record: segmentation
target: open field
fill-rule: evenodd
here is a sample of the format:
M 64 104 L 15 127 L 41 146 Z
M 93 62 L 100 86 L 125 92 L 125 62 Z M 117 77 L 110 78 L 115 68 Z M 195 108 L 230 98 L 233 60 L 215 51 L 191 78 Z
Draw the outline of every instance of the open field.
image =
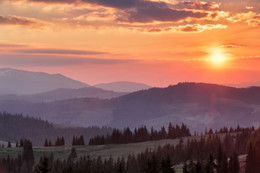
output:
M 161 145 L 162 146 L 168 144 L 174 144 L 174 145 L 178 144 L 179 140 L 180 139 L 165 139 L 167 140 L 151 141 L 138 143 L 122 144 L 101 145 L 97 145 L 75 146 L 76 150 L 79 157 L 84 155 L 88 155 L 92 158 L 96 158 L 96 157 L 100 156 L 105 159 L 105 158 L 109 158 L 111 156 L 112 158 L 125 157 L 125 158 L 130 154 L 137 154 L 147 149 L 149 150 L 153 150 L 157 148 Z M 67 146 L 63 147 L 33 147 L 35 158 L 37 160 L 44 154 L 53 153 L 54 157 L 54 158 L 58 158 L 62 159 L 67 158 L 70 153 L 72 147 L 71 146 Z M 22 152 L 22 148 L 0 148 L 0 158 L 4 158 L 8 155 L 11 157 L 15 157 Z M 188 140 L 188 138 L 199 138 L 197 137 L 186 137 L 182 139 L 184 140 L 184 142 Z
M 99 156 L 104 159 L 110 157 L 115 158 L 122 157 L 126 158 L 130 154 L 137 154 L 147 149 L 150 150 L 154 150 L 158 148 L 159 146 L 163 146 L 167 144 L 176 145 L 179 143 L 180 139 L 167 139 L 163 140 L 151 141 L 137 143 L 121 144 L 99 145 L 91 145 L 79 146 L 75 146 L 78 156 L 88 155 L 92 158 L 95 158 Z M 65 146 L 61 147 L 33 147 L 35 159 L 37 160 L 44 154 L 54 153 L 53 154 L 55 159 L 56 158 L 62 159 L 67 158 L 70 153 L 72 147 L 70 146 Z M 14 148 L 0 148 L 0 158 L 4 158 L 8 155 L 11 157 L 15 157 L 22 152 L 22 148 L 18 148 L 12 147 Z M 188 140 L 197 139 L 202 138 L 199 136 L 192 136 L 188 137 L 182 137 L 184 145 Z M 222 139 L 223 139 L 225 135 L 223 134 L 219 134 Z M 205 138 L 209 137 L 207 135 L 203 137 Z M 233 133 L 234 136 L 237 133 Z
M 86 155 L 96 159 L 99 155 L 103 159 L 111 157 L 114 159 L 121 157 L 127 158 L 129 154 L 134 154 L 136 155 L 141 152 L 147 150 L 145 149 L 152 150 L 156 150 L 159 146 L 163 146 L 167 144 L 176 145 L 179 143 L 180 139 L 164 139 L 166 140 L 151 141 L 136 143 L 122 144 L 100 145 L 75 146 L 77 153 L 78 157 Z M 36 162 L 38 162 L 40 157 L 44 154 L 48 154 L 53 153 L 54 158 L 65 159 L 69 156 L 72 146 L 67 146 L 63 147 L 33 147 Z M 17 155 L 22 153 L 22 148 L 18 147 L 18 148 L 12 147 L 14 148 L 0 148 L 0 158 L 6 158 L 9 154 L 10 158 L 17 157 Z M 241 168 L 243 171 L 245 165 L 246 155 L 240 156 L 239 157 Z M 182 137 L 184 145 L 188 140 L 202 138 L 199 136 L 192 136 L 188 137 Z M 183 164 L 175 166 L 176 173 L 181 173 Z M 220 135 L 223 140 L 224 134 L 220 134 Z M 208 136 L 203 136 L 206 138 Z

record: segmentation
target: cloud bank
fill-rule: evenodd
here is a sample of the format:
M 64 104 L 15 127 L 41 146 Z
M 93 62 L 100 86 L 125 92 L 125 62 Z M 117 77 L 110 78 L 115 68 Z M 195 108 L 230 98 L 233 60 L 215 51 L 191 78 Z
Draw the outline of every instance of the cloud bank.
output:
M 121 27 L 142 32 L 154 33 L 163 32 L 195 32 L 199 31 L 208 30 L 207 26 L 212 25 L 218 26 L 222 25 L 227 27 L 214 27 L 217 28 L 226 28 L 231 24 L 241 22 L 255 27 L 259 26 L 260 20 L 260 4 L 252 0 L 248 0 L 247 2 L 239 3 L 233 0 L 223 0 L 217 1 L 213 0 L 201 1 L 190 1 L 186 0 L 182 1 L 156 0 L 14 0 L 16 1 L 7 0 L 1 2 L 9 2 L 10 8 L 13 14 L 10 16 L 4 15 L 0 16 L 0 24 L 11 25 L 32 25 L 38 22 L 35 21 L 44 21 L 50 27 L 56 26 L 75 27 L 85 27 L 104 28 L 108 27 L 113 28 L 117 28 Z M 26 15 L 30 18 L 18 17 L 23 12 L 20 7 L 21 6 L 28 10 L 29 7 L 35 7 L 34 11 L 38 11 L 33 15 L 27 12 Z M 195 27 L 185 27 L 188 25 L 201 25 L 200 29 L 195 29 Z M 31 18 L 35 15 L 35 20 L 31 20 Z M 245 19 L 244 16 L 248 16 L 250 17 Z M 0 11 L 5 11 L 1 8 L 0 6 Z M 171 29 L 178 27 L 180 29 Z M 13 8 L 10 4 L 14 4 Z

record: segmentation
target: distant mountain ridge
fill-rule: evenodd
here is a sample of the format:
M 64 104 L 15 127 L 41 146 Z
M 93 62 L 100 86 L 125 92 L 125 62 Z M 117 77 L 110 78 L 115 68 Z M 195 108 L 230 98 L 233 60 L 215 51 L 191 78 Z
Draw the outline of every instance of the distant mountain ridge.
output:
M 48 102 L 62 100 L 70 99 L 83 98 L 90 98 L 109 99 L 121 96 L 126 94 L 128 93 L 122 93 L 110 91 L 107 91 L 99 88 L 91 87 L 85 87 L 83 88 L 75 89 L 61 88 L 46 92 L 42 93 L 27 95 L 16 95 L 12 94 L 6 95 L 0 95 L 0 100 L 18 100 L 34 102 Z
M 143 90 L 151 88 L 151 86 L 145 85 L 147 84 L 133 82 L 125 81 L 117 81 L 119 82 L 105 83 L 94 85 L 95 87 L 100 88 L 106 90 L 108 90 L 118 92 L 133 92 L 141 90 Z
M 50 91 L 55 89 L 62 88 L 75 88 L 73 89 L 86 87 L 90 86 L 82 82 L 71 79 L 60 74 L 51 74 L 40 72 L 32 72 L 7 68 L 0 68 L 0 93 L 1 95 L 6 94 L 33 94 Z
M 242 87 L 249 87 L 256 86 L 260 86 L 260 81 L 256 81 L 258 82 L 246 82 L 234 84 L 226 84 L 229 86 L 241 88 Z
M 170 86 L 166 88 L 153 88 L 132 93 L 119 97 L 111 99 L 101 99 L 87 98 L 73 99 L 43 103 L 36 103 L 21 101 L 0 100 L 0 110 L 5 110 L 12 113 L 23 113 L 28 115 L 45 119 L 55 123 L 77 126 L 103 125 L 120 128 L 128 126 L 132 128 L 144 125 L 158 127 L 165 125 L 170 121 L 176 123 L 186 123 L 191 130 L 203 131 L 206 127 L 218 128 L 225 126 L 235 126 L 239 125 L 244 126 L 260 125 L 260 87 L 242 88 L 233 88 L 215 84 L 195 83 L 182 83 Z

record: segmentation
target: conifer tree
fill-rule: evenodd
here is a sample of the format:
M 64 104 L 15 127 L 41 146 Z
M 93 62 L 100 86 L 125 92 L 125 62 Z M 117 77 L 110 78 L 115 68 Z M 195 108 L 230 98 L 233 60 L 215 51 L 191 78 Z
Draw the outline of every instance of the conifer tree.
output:
M 49 162 L 49 159 L 48 158 L 44 156 L 43 158 L 40 158 L 40 161 L 37 167 L 36 166 L 36 170 L 33 172 L 38 173 L 49 173 L 51 170 Z
M 197 161 L 195 168 L 196 169 L 196 173 L 202 173 L 202 165 L 200 161 Z
M 11 147 L 11 142 L 9 140 L 8 143 L 7 148 L 11 148 L 12 146 Z
M 23 145 L 22 156 L 22 160 L 26 162 L 31 162 L 29 163 L 34 164 L 34 156 L 32 147 L 32 143 L 28 140 L 25 140 Z
M 247 154 L 246 162 L 245 173 L 254 173 L 255 156 L 255 150 L 252 145 L 252 143 L 250 143 L 248 151 L 248 156 Z
M 69 154 L 69 159 L 73 159 L 72 160 L 76 158 L 77 158 L 77 153 L 75 148 L 73 147 L 72 147 L 70 155 Z
M 44 146 L 47 147 L 49 146 L 48 141 L 46 138 L 45 141 Z
M 211 161 L 209 160 L 208 160 L 205 166 L 205 173 L 214 173 L 214 169 Z
M 189 173 L 187 163 L 185 162 L 183 166 L 183 173 Z
M 221 166 L 223 166 L 219 169 L 221 169 L 221 173 L 228 173 L 229 172 L 228 167 L 228 163 L 226 154 L 224 152 L 223 157 L 222 163 Z
M 171 163 L 170 157 L 168 155 L 167 158 L 162 160 L 161 165 L 161 169 L 162 173 L 175 173 L 174 168 L 172 168 Z
M 222 173 L 221 170 L 222 172 L 223 164 L 223 158 L 224 160 L 223 156 L 223 152 L 222 147 L 223 146 L 219 145 L 217 159 L 217 173 Z
M 240 167 L 237 153 L 235 152 L 230 156 L 229 167 L 229 173 L 239 173 Z

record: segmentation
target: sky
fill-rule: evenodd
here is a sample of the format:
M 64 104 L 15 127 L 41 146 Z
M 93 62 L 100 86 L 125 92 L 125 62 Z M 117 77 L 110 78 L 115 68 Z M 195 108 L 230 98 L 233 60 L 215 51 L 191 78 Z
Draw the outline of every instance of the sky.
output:
M 88 84 L 93 84 L 117 81 L 130 81 L 146 83 L 152 86 L 166 86 L 180 82 L 189 81 L 225 84 L 233 84 L 260 81 L 260 0 L 206 0 L 202 1 L 174 0 L 0 0 L 0 67 L 52 73 L 60 73 Z

